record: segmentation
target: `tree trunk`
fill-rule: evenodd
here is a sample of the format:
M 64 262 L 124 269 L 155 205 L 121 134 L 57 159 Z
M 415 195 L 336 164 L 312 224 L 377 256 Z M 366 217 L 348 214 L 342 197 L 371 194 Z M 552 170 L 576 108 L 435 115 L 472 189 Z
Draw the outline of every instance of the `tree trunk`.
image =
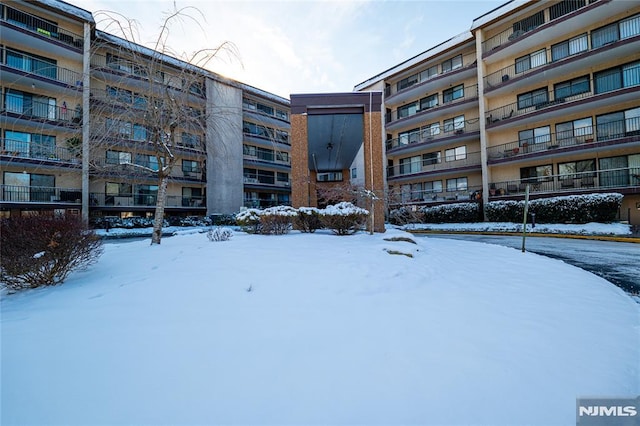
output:
M 164 220 L 164 214 L 166 199 L 166 194 L 168 182 L 168 176 L 162 174 L 159 178 L 159 183 L 157 197 L 153 230 L 151 244 L 161 244 L 162 228 Z

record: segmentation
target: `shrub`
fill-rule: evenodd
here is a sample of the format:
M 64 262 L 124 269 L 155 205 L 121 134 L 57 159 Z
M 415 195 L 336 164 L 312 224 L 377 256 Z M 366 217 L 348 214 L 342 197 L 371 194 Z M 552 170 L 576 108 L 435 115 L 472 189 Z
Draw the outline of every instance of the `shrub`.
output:
M 418 209 L 413 206 L 404 206 L 390 211 L 388 219 L 391 224 L 398 225 L 403 225 L 415 223 L 420 223 L 424 221 L 424 216 L 421 209 Z
M 261 210 L 252 208 L 241 212 L 236 215 L 236 222 L 241 228 L 244 232 L 255 234 L 260 233 L 261 229 L 261 224 L 260 217 L 262 213 Z
M 297 216 L 293 220 L 294 227 L 304 233 L 312 233 L 321 228 L 322 224 L 320 218 L 319 209 L 312 207 L 299 207 Z
M 456 203 L 454 204 L 447 204 L 429 207 L 423 207 L 421 210 L 424 223 L 465 223 L 476 222 L 480 220 L 479 203 Z
M 260 215 L 260 225 L 261 229 L 260 232 L 264 234 L 271 234 L 280 235 L 288 233 L 291 228 L 292 222 L 297 215 L 297 211 L 295 208 L 288 206 L 277 206 L 268 208 L 262 211 Z
M 207 238 L 212 242 L 227 241 L 232 237 L 233 231 L 227 228 L 221 227 L 215 227 L 208 230 L 207 234 Z
M 369 214 L 367 210 L 357 207 L 348 202 L 342 202 L 332 206 L 327 206 L 327 208 L 320 210 L 320 218 L 323 226 L 331 230 L 338 235 L 349 235 L 354 233 L 361 229 L 366 222 Z
M 522 222 L 522 218 L 524 210 L 524 203 L 520 201 L 493 201 L 486 204 L 485 208 L 487 220 L 491 222 Z
M 103 250 L 101 239 L 83 225 L 79 218 L 64 216 L 30 215 L 0 220 L 0 256 L 2 260 L 0 267 L 0 279 L 7 288 L 14 290 L 61 284 L 73 270 L 82 270 L 97 261 Z

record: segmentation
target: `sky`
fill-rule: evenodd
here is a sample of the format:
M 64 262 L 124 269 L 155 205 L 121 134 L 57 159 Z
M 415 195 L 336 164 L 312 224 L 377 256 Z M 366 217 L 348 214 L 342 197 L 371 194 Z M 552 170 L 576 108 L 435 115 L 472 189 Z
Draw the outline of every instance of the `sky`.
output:
M 602 278 L 557 260 L 497 245 L 415 236 L 391 228 L 381 235 L 362 232 L 342 238 L 322 229 L 313 234 L 257 235 L 235 232 L 229 241 L 210 242 L 206 234 L 192 228 L 150 247 L 148 240 L 110 242 L 96 264 L 70 275 L 64 284 L 2 297 L 0 422 L 4 425 L 32 424 L 97 425 L 335 424 L 506 425 L 576 425 L 576 398 L 595 397 L 636 398 L 640 391 L 640 305 L 620 289 Z
M 471 28 L 474 19 L 505 3 L 506 0 L 426 1 L 256 1 L 176 0 L 176 5 L 179 9 L 187 6 L 189 15 L 194 18 L 177 22 L 171 29 L 168 44 L 176 53 L 189 55 L 198 49 L 215 48 L 226 42 L 232 43 L 235 49 L 219 55 L 208 68 L 219 74 L 286 98 L 291 94 L 308 93 L 349 92 L 359 83 Z M 92 12 L 99 28 L 112 33 L 117 33 L 107 15 L 98 11 L 117 13 L 136 20 L 139 36 L 136 41 L 147 46 L 156 40 L 159 28 L 166 15 L 173 8 L 173 2 L 166 0 L 68 0 L 72 4 Z

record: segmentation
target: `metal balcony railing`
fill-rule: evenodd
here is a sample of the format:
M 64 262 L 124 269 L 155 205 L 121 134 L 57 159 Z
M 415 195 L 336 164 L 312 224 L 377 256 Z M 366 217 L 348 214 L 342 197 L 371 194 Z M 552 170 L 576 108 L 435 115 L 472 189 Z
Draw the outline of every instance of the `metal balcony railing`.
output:
M 386 151 L 401 147 L 407 146 L 412 144 L 429 143 L 441 139 L 455 137 L 479 131 L 480 125 L 479 118 L 467 119 L 464 123 L 457 125 L 455 124 L 451 125 L 434 127 L 428 126 L 423 126 L 418 130 L 401 137 L 390 139 L 386 141 Z M 444 131 L 440 130 L 444 127 Z
M 580 2 L 561 2 L 555 5 L 545 9 L 542 13 L 543 17 L 541 21 L 534 19 L 527 20 L 527 19 L 522 20 L 483 42 L 482 43 L 482 52 L 486 53 L 508 43 L 514 42 L 521 37 L 526 34 L 545 24 L 574 11 L 585 7 L 589 4 L 594 2 L 588 2 L 583 0 Z M 551 19 L 547 20 L 549 16 Z
M 0 138 L 0 155 L 18 158 L 23 158 L 71 163 L 79 163 L 80 159 L 76 154 L 76 152 L 64 147 L 48 145 L 9 139 L 5 138 Z
M 467 186 L 463 188 L 448 188 L 436 190 L 417 190 L 403 191 L 400 197 L 401 201 L 397 202 L 390 202 L 390 205 L 397 207 L 403 205 L 425 205 L 438 203 L 455 201 L 472 202 L 477 202 L 481 197 L 480 193 L 483 187 L 479 185 L 477 186 Z
M 12 49 L 6 48 L 3 53 L 0 50 L 0 62 L 8 68 L 24 72 L 51 80 L 56 82 L 65 84 L 69 86 L 80 88 L 82 87 L 82 74 L 73 70 L 60 67 L 54 64 L 21 52 L 16 51 Z
M 490 126 L 503 120 L 528 114 L 532 112 L 568 102 L 586 99 L 607 93 L 611 93 L 623 89 L 640 86 L 640 66 L 637 66 L 624 69 L 625 78 L 621 80 L 622 87 L 618 87 L 612 84 L 613 79 L 609 78 L 607 82 L 599 85 L 599 81 L 592 77 L 589 81 L 589 90 L 584 92 L 575 94 L 571 93 L 572 88 L 566 95 L 567 88 L 555 90 L 537 91 L 528 99 L 502 106 L 488 111 L 486 118 L 487 125 Z M 596 94 L 594 88 L 600 87 Z M 611 87 L 605 87 L 608 83 Z
M 480 152 L 472 152 L 464 154 L 464 158 L 457 158 L 460 156 L 445 156 L 445 161 L 433 159 L 421 159 L 403 163 L 398 165 L 387 167 L 387 176 L 390 179 L 417 174 L 440 171 L 465 167 L 481 165 L 481 156 Z
M 633 137 L 640 140 L 640 117 L 635 117 L 624 120 L 614 121 L 600 125 L 577 128 L 571 131 L 565 131 L 536 136 L 499 145 L 488 147 L 487 152 L 489 161 L 507 158 L 513 159 L 534 153 L 541 153 L 574 146 L 583 146 L 587 148 L 593 143 Z
M 277 158 L 277 154 L 269 153 L 258 152 L 254 154 L 244 154 L 243 157 L 245 160 L 267 162 L 277 164 L 287 165 L 291 165 L 290 158 L 285 159 Z
M 157 194 L 112 194 L 91 192 L 90 195 L 90 206 L 95 207 L 155 207 L 157 199 Z M 187 197 L 168 195 L 166 199 L 165 207 L 174 208 L 180 208 L 185 207 L 194 208 L 206 208 L 206 199 L 201 196 L 195 196 Z
M 418 100 L 414 102 L 415 106 L 415 110 L 397 109 L 385 114 L 386 123 L 388 124 L 398 120 L 424 113 L 428 111 L 432 112 L 450 105 L 469 100 L 478 98 L 478 86 L 477 85 L 471 85 L 463 87 L 463 95 L 456 98 L 452 98 L 453 95 L 441 93 L 437 94 L 437 102 L 432 106 L 427 106 L 423 108 L 420 108 L 420 101 Z
M 261 185 L 265 185 L 277 187 L 283 187 L 287 188 L 291 186 L 291 180 L 281 181 L 271 177 L 255 176 L 249 176 L 245 175 L 242 181 L 246 184 Z
M 83 48 L 84 40 L 82 36 L 60 27 L 55 23 L 27 13 L 11 7 L 3 3 L 4 13 L 0 15 L 0 20 L 21 28 L 43 37 L 51 38 L 79 50 Z
M 16 114 L 22 118 L 49 121 L 57 121 L 65 124 L 82 125 L 82 109 L 70 109 L 65 106 L 58 106 L 50 103 L 34 100 L 31 97 L 27 98 L 21 94 L 5 93 L 4 102 L 2 113 Z
M 27 203 L 57 203 L 55 202 L 65 203 L 80 204 L 82 197 L 82 189 L 38 186 L 2 185 L 0 185 L 0 201 L 4 202 Z
M 528 184 L 530 193 L 556 193 L 577 191 L 610 190 L 640 187 L 640 168 L 636 167 L 611 169 L 544 176 L 532 177 L 515 180 L 495 182 L 490 183 L 490 197 L 510 196 L 524 194 Z

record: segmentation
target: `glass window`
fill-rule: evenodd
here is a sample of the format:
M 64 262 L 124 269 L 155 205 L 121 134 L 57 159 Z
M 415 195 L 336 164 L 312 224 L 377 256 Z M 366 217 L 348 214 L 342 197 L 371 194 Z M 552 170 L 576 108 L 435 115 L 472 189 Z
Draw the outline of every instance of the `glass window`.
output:
M 398 118 L 401 118 L 410 116 L 416 114 L 418 109 L 418 104 L 419 103 L 415 102 L 414 103 L 398 108 Z
M 610 43 L 617 41 L 619 38 L 618 28 L 618 24 L 614 23 L 598 29 L 592 31 L 591 36 L 591 41 L 592 49 L 595 49 Z
M 445 150 L 445 161 L 447 162 L 461 160 L 466 159 L 466 146 L 461 146 L 454 148 Z
M 455 57 L 445 61 L 441 63 L 442 73 L 443 73 L 462 67 L 462 55 L 459 55 Z
M 619 25 L 620 35 L 620 39 L 624 39 L 635 36 L 640 34 L 640 15 L 636 15 L 634 16 L 620 21 Z
M 425 137 L 427 138 L 431 138 L 436 135 L 440 134 L 440 123 L 436 122 L 428 125 L 424 127 Z
M 599 177 L 599 183 L 601 187 L 608 187 L 629 186 L 628 160 L 627 156 L 619 156 L 615 157 L 603 158 L 599 159 L 599 168 L 601 171 Z
M 627 64 L 622 67 L 622 77 L 623 87 L 631 87 L 635 86 L 640 85 L 640 61 L 628 64 Z
M 546 64 L 546 49 L 542 49 L 532 53 L 516 59 L 515 62 L 515 69 L 516 73 L 520 73 L 530 69 L 538 67 Z
M 527 144 L 547 143 L 551 140 L 550 131 L 550 126 L 542 126 L 537 128 L 525 130 L 519 132 L 519 143 L 521 147 Z
M 411 143 L 419 142 L 420 136 L 420 130 L 421 129 L 417 128 L 408 131 L 399 133 L 398 142 L 401 145 L 405 145 Z
M 192 173 L 196 173 L 200 172 L 200 165 L 198 161 L 191 160 L 187 160 L 183 159 L 182 162 L 182 170 L 183 172 Z
M 625 124 L 626 135 L 632 134 L 635 135 L 640 133 L 640 107 L 638 108 L 631 109 L 624 112 Z
M 435 65 L 420 73 L 420 81 L 424 81 L 438 74 L 438 67 L 439 66 Z
M 538 182 L 549 181 L 553 179 L 552 174 L 552 164 L 548 164 L 544 165 L 530 167 L 520 168 L 521 179 L 525 182 Z
M 584 6 L 585 6 L 585 0 L 564 0 L 552 5 L 549 9 L 550 17 L 552 20 L 567 14 Z
M 399 163 L 400 165 L 400 174 L 404 174 L 415 173 L 419 172 L 421 169 L 421 156 L 416 156 L 400 159 Z
M 434 107 L 438 105 L 438 97 L 437 93 L 432 95 L 428 96 L 420 100 L 420 109 L 423 110 Z
M 617 112 L 598 116 L 596 118 L 597 137 L 599 141 L 622 137 L 625 135 L 624 112 Z
M 425 192 L 438 193 L 443 191 L 442 181 L 441 180 L 437 180 L 437 181 L 424 182 L 423 184 L 424 190 Z
M 606 70 L 594 74 L 594 88 L 596 94 L 603 93 L 615 90 L 622 88 L 622 76 L 619 68 L 614 68 Z
M 556 100 L 563 99 L 575 95 L 585 93 L 590 91 L 589 75 L 586 75 L 578 78 L 563 82 L 555 84 L 554 87 L 554 97 Z
M 451 102 L 452 101 L 456 99 L 463 98 L 464 96 L 464 87 L 463 85 L 459 85 L 452 88 L 443 91 L 443 103 Z
M 442 153 L 439 151 L 428 153 L 427 154 L 423 154 L 422 157 L 423 166 L 425 166 L 442 163 L 441 162 L 441 154 Z
M 459 191 L 463 191 L 467 190 L 468 186 L 466 177 L 461 177 L 459 178 L 447 179 L 446 182 L 447 191 L 452 192 Z
M 541 88 L 536 90 L 518 95 L 518 109 L 523 109 L 548 103 L 548 93 L 546 88 Z
M 462 130 L 464 127 L 465 122 L 464 119 L 464 115 L 456 117 L 450 119 L 444 120 L 443 124 L 444 126 L 444 132 L 453 132 L 458 130 Z

